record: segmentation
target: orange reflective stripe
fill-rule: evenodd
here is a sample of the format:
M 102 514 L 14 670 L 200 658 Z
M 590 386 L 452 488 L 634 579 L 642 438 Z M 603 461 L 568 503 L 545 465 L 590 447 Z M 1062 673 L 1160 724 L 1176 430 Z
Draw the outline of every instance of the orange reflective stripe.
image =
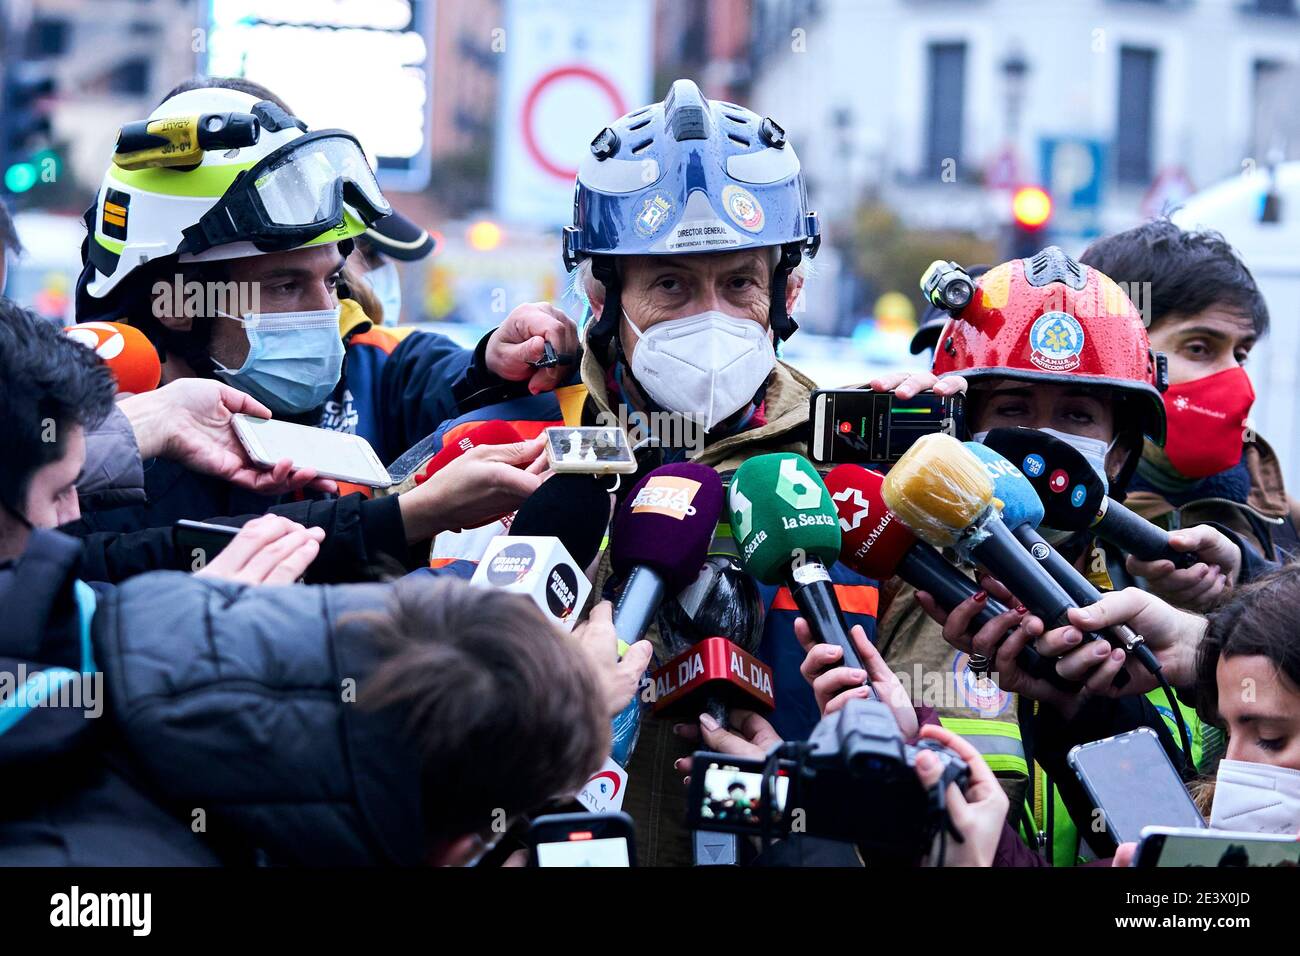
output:
M 373 497 L 374 489 L 369 486 L 343 481 L 337 481 L 340 497 L 359 492 L 368 498 Z
M 443 568 L 462 559 L 457 558 L 431 558 L 429 562 L 429 568 L 434 569 Z
M 415 327 L 407 327 L 400 329 L 393 329 L 381 327 L 374 327 L 364 332 L 355 334 L 347 341 L 348 346 L 357 345 L 368 345 L 377 347 L 387 354 L 391 354 L 404 339 L 413 331 Z
M 854 585 L 834 584 L 834 589 L 839 605 L 844 612 L 868 615 L 874 617 L 877 613 L 879 596 L 878 589 L 871 585 Z M 770 610 L 786 610 L 797 611 L 798 609 L 788 588 L 782 587 L 777 592 Z

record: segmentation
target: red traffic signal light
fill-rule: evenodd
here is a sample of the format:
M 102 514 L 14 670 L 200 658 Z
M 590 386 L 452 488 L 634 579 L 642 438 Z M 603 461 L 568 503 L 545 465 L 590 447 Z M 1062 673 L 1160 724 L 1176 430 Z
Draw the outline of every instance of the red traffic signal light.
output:
M 1052 200 L 1047 192 L 1036 186 L 1024 186 L 1015 191 L 1012 202 L 1012 213 L 1016 226 L 1026 230 L 1037 230 L 1043 228 L 1050 220 L 1052 213 Z

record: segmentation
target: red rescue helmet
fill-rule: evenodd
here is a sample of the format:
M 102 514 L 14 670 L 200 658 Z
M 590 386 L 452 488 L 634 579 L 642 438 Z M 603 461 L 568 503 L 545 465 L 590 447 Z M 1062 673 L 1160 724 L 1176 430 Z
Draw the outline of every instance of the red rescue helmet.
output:
M 1069 257 L 1054 245 L 1029 258 L 1012 260 L 989 270 L 978 280 L 972 300 L 943 327 L 934 355 L 933 371 L 936 375 L 959 374 L 971 381 L 993 378 L 1094 386 L 1117 390 L 1146 436 L 1163 445 L 1165 433 L 1165 412 L 1161 392 L 1168 386 L 1164 357 L 1152 351 L 1142 316 L 1120 287 L 1106 275 Z

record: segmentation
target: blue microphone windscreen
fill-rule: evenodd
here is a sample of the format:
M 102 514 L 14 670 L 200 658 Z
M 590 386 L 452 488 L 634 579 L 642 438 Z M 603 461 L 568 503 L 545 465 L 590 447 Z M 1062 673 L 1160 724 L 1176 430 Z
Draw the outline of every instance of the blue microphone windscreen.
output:
M 981 443 L 970 441 L 963 444 L 979 458 L 994 486 L 994 496 L 1003 502 L 1002 514 L 1004 523 L 1012 529 L 1024 524 L 1036 529 L 1044 518 L 1044 509 L 1041 501 L 1033 486 L 1017 467 L 996 451 Z

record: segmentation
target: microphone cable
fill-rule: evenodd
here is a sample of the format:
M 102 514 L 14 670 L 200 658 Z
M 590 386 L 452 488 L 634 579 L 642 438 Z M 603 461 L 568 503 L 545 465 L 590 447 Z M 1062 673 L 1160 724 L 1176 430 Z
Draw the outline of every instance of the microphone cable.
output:
M 1146 670 L 1157 680 L 1169 704 L 1179 732 L 1180 744 L 1187 765 L 1195 770 L 1195 765 L 1192 755 L 1192 742 L 1190 733 L 1172 688 L 1159 663 L 1145 641 L 1132 650 Z

